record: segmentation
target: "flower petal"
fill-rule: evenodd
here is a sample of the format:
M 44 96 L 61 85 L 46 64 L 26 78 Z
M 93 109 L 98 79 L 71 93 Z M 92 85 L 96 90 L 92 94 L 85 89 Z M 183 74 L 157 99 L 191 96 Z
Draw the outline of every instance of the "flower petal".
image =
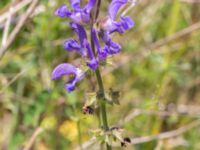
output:
M 72 65 L 67 63 L 64 63 L 59 65 L 53 70 L 52 75 L 52 80 L 55 80 L 63 76 L 68 75 L 72 75 L 70 74 L 74 75 L 74 78 L 67 82 L 66 87 L 65 85 L 65 89 L 69 92 L 72 92 L 75 88 L 76 83 L 81 80 L 83 79 L 84 75 L 80 69 L 75 67 L 75 66 Z
M 55 15 L 61 17 L 61 18 L 68 17 L 72 14 L 67 8 L 67 6 L 63 4 L 64 5 L 60 5 L 62 6 L 60 7 L 55 11 Z
M 52 75 L 52 80 L 55 80 L 65 75 L 73 74 L 76 75 L 77 70 L 73 65 L 65 63 L 59 65 L 53 70 Z
M 91 59 L 88 63 L 87 61 L 87 66 L 91 68 L 92 70 L 96 70 L 98 66 L 99 63 L 98 62 L 95 58 L 93 59 Z
M 92 70 L 96 70 L 96 69 L 98 66 L 98 62 L 95 57 L 93 51 L 90 46 L 90 45 L 86 39 L 85 43 L 87 50 L 89 59 L 90 59 L 88 63 L 87 64 Z
M 111 41 L 106 45 L 107 47 L 106 48 L 108 53 L 112 55 L 115 54 L 119 53 L 121 50 L 121 46 L 119 44 L 112 41 Z
M 65 41 L 63 46 L 65 50 L 70 51 L 74 51 L 78 52 L 81 56 L 86 56 L 87 54 L 86 49 L 81 47 L 81 45 L 79 45 L 79 43 L 74 39 L 71 38 Z
M 73 9 L 75 12 L 80 10 L 81 8 L 80 4 L 80 0 L 70 0 L 71 5 Z
M 80 25 L 76 23 L 71 22 L 70 25 L 71 27 L 76 33 L 79 38 L 81 45 L 84 49 L 84 46 L 85 48 L 84 41 L 87 40 L 87 37 L 85 29 Z
M 101 24 L 101 28 L 105 31 L 109 32 L 110 33 L 116 32 L 123 33 L 123 30 L 120 22 L 115 21 L 108 17 L 108 19 L 107 17 L 105 22 Z
M 91 13 L 90 12 L 94 7 L 96 3 L 96 0 L 89 0 L 88 4 L 84 7 L 84 11 L 85 9 L 87 13 Z
M 120 8 L 121 7 L 129 1 L 127 0 L 112 0 L 111 5 L 110 3 L 108 14 L 109 12 L 109 17 L 113 20 L 115 20 L 117 13 Z
M 121 17 L 121 24 L 124 30 L 128 30 L 132 28 L 134 25 L 134 23 L 131 17 L 127 16 L 125 17 Z
M 99 41 L 97 37 L 97 34 L 95 29 L 92 29 L 92 37 L 94 41 L 95 45 L 96 46 L 99 59 L 102 60 L 106 58 L 107 56 L 107 54 L 105 50 L 103 48 L 102 50 L 99 42 Z
M 69 51 L 73 51 L 76 50 L 77 51 L 81 49 L 81 47 L 75 39 L 69 38 L 71 39 L 66 40 L 64 43 L 64 49 Z

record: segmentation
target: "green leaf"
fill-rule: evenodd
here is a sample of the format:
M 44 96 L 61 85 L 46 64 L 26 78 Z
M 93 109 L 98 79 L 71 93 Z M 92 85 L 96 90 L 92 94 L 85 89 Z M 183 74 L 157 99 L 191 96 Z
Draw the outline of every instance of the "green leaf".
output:
M 110 88 L 109 94 L 111 98 L 111 100 L 114 104 L 119 105 L 120 105 L 119 96 L 120 98 L 120 92 L 118 91 L 114 91 L 112 90 L 114 89 Z

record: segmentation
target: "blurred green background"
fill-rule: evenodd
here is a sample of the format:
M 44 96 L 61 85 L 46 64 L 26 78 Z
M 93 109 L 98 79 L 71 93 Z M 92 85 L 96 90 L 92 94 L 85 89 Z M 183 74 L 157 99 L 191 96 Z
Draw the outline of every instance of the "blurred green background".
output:
M 200 22 L 200 4 L 198 0 L 196 4 L 191 1 L 171 0 L 140 0 L 137 5 L 129 10 L 127 14 L 131 16 L 135 22 L 135 27 L 122 36 L 117 34 L 114 36 L 114 40 L 119 42 L 123 48 L 122 53 L 113 57 L 113 64 L 106 67 L 101 68 L 103 75 L 103 79 L 107 92 L 110 88 L 120 91 L 120 105 L 108 106 L 108 115 L 110 126 L 121 125 L 125 128 L 125 136 L 136 137 L 150 136 L 175 130 L 184 127 L 193 122 L 199 121 L 200 113 L 200 25 L 194 29 L 194 24 Z M 62 45 L 63 41 L 68 38 L 75 35 L 68 26 L 69 19 L 61 19 L 54 16 L 54 11 L 63 3 L 68 3 L 63 0 L 40 0 L 34 15 L 29 18 L 5 55 L 0 61 L 0 149 L 5 150 L 21 150 L 28 142 L 35 131 L 42 128 L 43 132 L 39 133 L 35 139 L 31 147 L 32 150 L 68 150 L 75 149 L 80 142 L 85 143 L 92 137 L 91 130 L 98 129 L 98 119 L 93 115 L 83 115 L 82 110 L 83 105 L 89 98 L 89 93 L 93 92 L 98 90 L 93 72 L 79 84 L 75 92 L 69 94 L 63 89 L 64 85 L 63 80 L 53 82 L 50 80 L 51 72 L 56 65 L 63 62 L 68 62 L 72 63 L 78 56 L 74 53 L 69 53 L 63 50 Z M 125 149 L 146 150 L 158 150 L 162 149 L 167 150 L 196 150 L 200 149 L 200 129 L 198 125 L 185 132 L 175 137 L 151 141 L 129 146 Z M 11 1 L 7 0 L 0 0 L 0 17 L 9 10 Z M 20 17 L 27 8 L 26 6 L 15 14 L 10 28 L 11 32 Z M 101 16 L 106 16 L 109 1 L 102 0 Z M 6 21 L 5 20 L 0 23 L 0 41 L 2 40 L 3 30 Z M 18 4 L 23 1 L 17 0 L 15 4 Z M 96 149 L 92 146 L 86 149 Z M 122 12 L 128 8 L 127 6 Z

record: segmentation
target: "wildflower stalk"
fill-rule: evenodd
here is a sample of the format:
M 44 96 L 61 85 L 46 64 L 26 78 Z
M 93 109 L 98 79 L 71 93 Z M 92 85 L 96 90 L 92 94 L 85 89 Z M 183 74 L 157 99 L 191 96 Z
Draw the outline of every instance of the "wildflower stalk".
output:
M 82 150 L 82 146 L 81 133 L 80 120 L 78 120 L 77 123 L 78 137 L 78 141 L 80 149 L 81 150 Z
M 99 90 L 98 96 L 99 100 L 100 110 L 99 108 L 100 114 L 98 115 L 102 118 L 100 118 L 100 123 L 102 123 L 104 131 L 107 131 L 109 128 L 107 119 L 107 115 L 105 99 L 105 94 L 103 82 L 99 68 L 98 66 L 97 69 L 95 71 L 96 76 L 98 84 Z M 95 15 L 95 22 L 98 18 L 101 5 L 101 0 L 98 0 L 97 5 L 97 7 Z M 93 52 L 95 52 L 94 39 L 93 40 L 91 36 L 91 44 Z M 111 150 L 112 149 L 110 145 L 106 144 L 107 150 Z M 92 27 L 94 23 L 94 22 L 93 18 L 92 21 Z M 92 36 L 92 31 L 91 34 Z
M 80 54 L 82 57 L 87 58 L 86 64 L 91 70 L 95 72 L 99 88 L 99 91 L 97 95 L 99 104 L 99 110 L 98 115 L 100 124 L 103 128 L 104 132 L 107 132 L 109 129 L 107 118 L 106 105 L 106 100 L 104 88 L 99 66 L 103 60 L 105 60 L 108 56 L 116 54 L 121 51 L 121 46 L 117 43 L 112 40 L 111 35 L 113 32 L 117 32 L 121 34 L 130 29 L 134 26 L 134 22 L 132 21 L 131 17 L 127 16 L 121 16 L 119 21 L 116 20 L 118 11 L 121 7 L 129 2 L 129 0 L 112 0 L 108 8 L 108 14 L 105 18 L 99 19 L 98 18 L 100 12 L 101 4 L 101 0 L 88 0 L 88 3 L 83 7 L 81 7 L 80 0 L 70 0 L 72 11 L 68 10 L 66 5 L 64 4 L 55 11 L 55 15 L 56 15 L 62 18 L 70 18 L 71 22 L 69 24 L 73 31 L 74 30 L 80 40 L 78 40 L 71 38 L 64 42 L 64 49 L 70 52 L 74 51 Z M 53 70 L 52 75 L 52 80 L 55 80 L 63 76 L 73 75 L 75 77 L 66 83 L 65 88 L 67 92 L 72 92 L 75 90 L 76 84 L 80 81 L 85 77 L 85 73 L 79 68 L 67 63 L 64 63 L 59 65 Z M 85 25 L 90 25 L 90 43 L 86 31 Z M 106 144 L 107 150 L 111 150 L 112 148 L 107 142 Z M 95 14 L 91 13 L 94 9 L 96 5 Z
M 100 101 L 101 110 L 100 108 L 102 118 L 103 126 L 104 130 L 108 130 L 107 114 L 106 111 L 106 103 L 104 102 L 105 96 L 104 88 L 102 78 L 98 67 L 96 71 L 95 71 L 98 84 L 99 88 L 99 93 L 100 97 L 99 95 L 101 102 Z
M 107 131 L 109 129 L 108 124 L 107 117 L 106 104 L 104 100 L 105 100 L 105 94 L 102 78 L 98 67 L 95 72 L 99 88 L 100 100 L 100 111 L 103 125 L 104 131 Z M 111 150 L 111 146 L 107 144 L 106 143 L 107 150 Z

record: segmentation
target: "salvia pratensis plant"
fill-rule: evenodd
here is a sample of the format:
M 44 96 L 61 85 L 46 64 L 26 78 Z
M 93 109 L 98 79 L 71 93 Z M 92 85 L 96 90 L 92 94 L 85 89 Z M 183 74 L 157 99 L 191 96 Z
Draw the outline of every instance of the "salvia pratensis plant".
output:
M 108 8 L 108 15 L 102 18 L 98 18 L 99 14 L 101 5 L 101 0 L 88 0 L 88 2 L 85 6 L 81 6 L 80 0 L 69 0 L 71 6 L 70 10 L 67 5 L 64 4 L 55 11 L 55 15 L 64 18 L 70 18 L 69 27 L 76 33 L 78 40 L 70 38 L 65 41 L 63 45 L 64 50 L 71 52 L 76 52 L 87 62 L 84 64 L 80 64 L 86 66 L 90 70 L 94 71 L 96 75 L 97 81 L 99 87 L 99 91 L 97 93 L 97 97 L 99 100 L 99 105 L 101 116 L 101 121 L 103 128 L 103 132 L 105 133 L 109 131 L 106 108 L 106 97 L 103 83 L 101 75 L 100 66 L 105 62 L 108 57 L 117 54 L 121 51 L 122 47 L 112 39 L 112 35 L 115 31 L 122 35 L 126 31 L 130 29 L 134 26 L 134 22 L 132 21 L 131 17 L 127 16 L 123 17 L 122 15 L 119 20 L 117 17 L 118 13 L 121 8 L 130 2 L 127 0 L 112 0 Z M 76 87 L 78 82 L 84 79 L 86 72 L 80 68 L 68 63 L 62 63 L 55 68 L 52 73 L 52 80 L 55 80 L 63 76 L 72 76 L 65 86 L 66 91 L 70 93 L 74 91 Z M 93 111 L 90 106 L 86 106 L 84 110 L 85 113 L 89 114 Z M 111 145 L 108 141 L 106 144 L 107 150 L 111 150 Z M 124 145 L 127 143 L 122 137 L 121 144 Z M 86 32 L 86 29 L 89 29 L 89 32 Z M 114 92 L 117 96 L 116 92 Z M 90 108 L 90 110 L 87 109 Z

